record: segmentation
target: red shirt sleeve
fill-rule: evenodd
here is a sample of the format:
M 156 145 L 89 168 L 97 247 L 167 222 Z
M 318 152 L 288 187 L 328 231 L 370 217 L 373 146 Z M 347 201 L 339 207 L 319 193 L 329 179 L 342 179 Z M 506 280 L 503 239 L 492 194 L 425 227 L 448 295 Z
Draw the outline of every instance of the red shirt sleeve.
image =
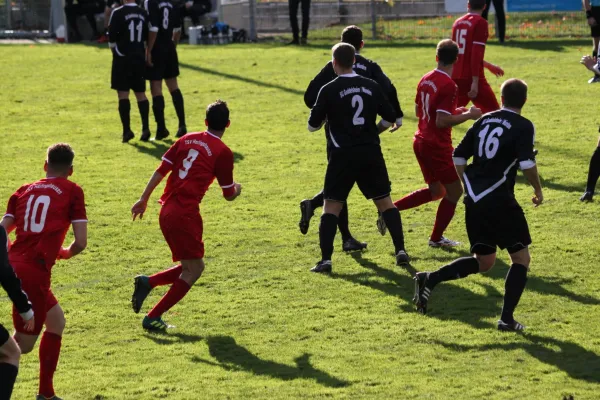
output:
M 23 191 L 27 189 L 28 185 L 24 185 L 18 189 L 9 199 L 6 212 L 5 215 L 11 217 L 16 218 L 17 205 L 18 199 L 20 195 Z
M 162 157 L 162 161 L 160 165 L 157 170 L 162 176 L 166 176 L 172 170 L 175 163 L 178 149 L 179 145 L 181 139 L 173 144 Z
M 473 45 L 486 45 L 489 36 L 488 25 L 487 21 L 485 19 L 481 19 L 474 27 L 473 36 Z
M 229 148 L 225 148 L 219 155 L 215 163 L 215 171 L 214 173 L 223 192 L 223 197 L 229 197 L 235 194 L 235 190 L 233 176 L 234 162 L 233 153 Z
M 83 189 L 76 184 L 73 191 L 72 190 L 70 209 L 70 215 L 71 223 L 76 222 L 87 222 L 87 218 L 85 202 Z
M 483 63 L 485 50 L 485 46 L 487 42 L 489 33 L 488 30 L 488 22 L 482 19 L 475 25 L 473 35 L 473 40 L 471 56 L 471 70 L 472 76 L 480 76 L 483 69 Z
M 440 91 L 438 95 L 439 99 L 438 106 L 437 104 L 436 112 L 444 112 L 448 114 L 453 114 L 456 109 L 457 99 L 457 86 L 453 83 L 449 83 L 444 86 Z

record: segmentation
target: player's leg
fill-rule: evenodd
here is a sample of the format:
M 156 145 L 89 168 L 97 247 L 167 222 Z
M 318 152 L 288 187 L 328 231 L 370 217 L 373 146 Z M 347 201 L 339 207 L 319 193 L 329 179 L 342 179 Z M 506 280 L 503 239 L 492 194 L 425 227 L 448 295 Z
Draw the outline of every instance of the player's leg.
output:
M 293 40 L 289 44 L 295 45 L 299 44 L 299 30 L 297 13 L 300 2 L 300 0 L 288 0 L 289 8 L 289 15 L 293 36 Z
M 151 79 L 150 82 L 150 86 L 152 98 L 152 108 L 156 124 L 157 124 L 156 141 L 166 137 L 170 134 L 169 133 L 166 127 L 165 119 L 164 115 L 165 103 L 162 90 L 162 79 Z M 155 64 L 155 67 L 157 67 L 156 63 L 160 61 L 152 59 Z
M 517 331 L 523 330 L 525 327 L 514 320 L 514 312 L 519 302 L 526 285 L 528 272 L 531 259 L 528 248 L 526 247 L 512 253 L 509 251 L 512 264 L 507 274 L 505 282 L 505 291 L 504 300 L 501 317 L 498 323 L 498 330 Z
M 62 337 L 66 323 L 64 312 L 57 302 L 47 312 L 45 324 L 46 328 L 41 338 L 39 350 L 40 367 L 39 388 L 38 394 L 47 399 L 51 399 L 55 394 L 53 383 L 53 379 L 58 363 L 61 349 Z M 48 294 L 55 300 L 49 300 L 49 305 L 56 301 L 51 292 Z
M 590 160 L 587 182 L 586 187 L 584 194 L 580 198 L 581 201 L 592 201 L 598 179 L 600 176 L 600 138 L 598 144 Z
M 494 7 L 496 16 L 496 21 L 497 35 L 500 43 L 504 43 L 505 39 L 506 23 L 506 19 L 504 7 L 504 0 L 493 0 Z
M 311 0 L 301 0 L 302 22 L 302 29 L 301 44 L 307 44 L 307 38 L 310 21 L 310 10 Z
M 171 285 L 181 276 L 183 269 L 181 264 L 159 272 L 151 276 L 139 275 L 134 278 L 134 291 L 132 297 L 132 306 L 135 313 L 139 313 L 143 303 L 153 288 L 158 286 Z
M 343 206 L 338 217 L 338 228 L 341 235 L 342 241 L 342 250 L 345 252 L 357 251 L 362 250 L 367 248 L 367 243 L 359 241 L 353 237 L 349 229 L 349 219 L 348 206 L 346 201 Z
M 311 199 L 305 199 L 300 202 L 300 206 L 301 218 L 299 222 L 299 226 L 301 233 L 305 235 L 308 231 L 310 223 L 310 221 L 314 214 L 314 210 L 323 206 L 324 203 L 323 190 L 322 190 Z
M 180 137 L 184 136 L 187 132 L 185 116 L 184 99 L 180 89 L 178 85 L 177 77 L 175 77 L 164 80 L 171 95 L 173 103 L 178 119 L 178 129 L 176 137 Z M 177 70 L 177 75 L 179 74 Z
M 326 272 L 331 272 L 331 261 L 334 248 L 334 241 L 337 230 L 338 217 L 344 205 L 342 201 L 325 199 L 319 229 L 319 240 L 321 252 L 321 259 L 310 271 L 319 273 Z
M 429 246 L 434 247 L 454 247 L 461 244 L 444 237 L 443 234 L 454 216 L 457 204 L 463 194 L 463 188 L 453 165 L 452 170 L 441 171 L 439 174 L 444 183 L 445 195 L 439 204 L 433 229 L 429 241 Z M 448 183 L 447 182 L 453 179 L 456 179 Z
M 500 106 L 493 90 L 486 79 L 481 79 L 479 85 L 478 94 L 476 98 L 472 100 L 474 105 L 482 110 L 483 114 L 498 110 Z
M 140 115 L 142 123 L 142 134 L 139 140 L 145 141 L 149 141 L 151 134 L 149 126 L 149 113 L 150 107 L 149 102 L 147 98 L 144 89 L 144 91 L 134 92 L 137 102 L 138 108 Z
M 130 122 L 130 115 L 131 107 L 129 97 L 129 90 L 125 91 L 119 90 L 117 92 L 119 101 L 118 108 L 123 130 L 123 135 L 122 142 L 126 143 L 130 140 L 136 135 L 131 131 Z
M 404 240 L 403 229 L 400 212 L 394 205 L 389 194 L 385 197 L 381 198 L 374 198 L 374 202 L 391 236 L 395 251 L 396 263 L 399 266 L 409 265 L 410 259 L 405 250 L 405 245 Z
M 598 59 L 598 50 L 600 42 L 600 7 L 591 7 L 592 17 L 596 20 L 596 25 L 590 26 L 592 41 L 593 42 L 592 55 L 595 61 L 599 60 Z M 587 83 L 595 83 L 600 82 L 600 75 L 596 74 Z
M 19 363 L 21 352 L 15 340 L 11 337 L 6 329 L 0 323 L 0 378 L 0 399 L 10 399 L 18 373 Z

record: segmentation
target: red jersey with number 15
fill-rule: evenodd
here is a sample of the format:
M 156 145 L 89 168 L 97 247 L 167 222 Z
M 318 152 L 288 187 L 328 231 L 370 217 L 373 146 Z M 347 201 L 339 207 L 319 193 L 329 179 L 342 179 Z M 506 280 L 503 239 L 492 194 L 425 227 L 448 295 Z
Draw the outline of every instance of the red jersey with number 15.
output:
M 54 264 L 69 228 L 73 222 L 87 222 L 86 210 L 83 190 L 76 184 L 65 178 L 45 178 L 33 183 L 23 185 L 9 199 L 6 215 L 14 218 L 16 225 L 16 239 L 10 248 L 9 255 L 11 262 L 23 262 L 39 264 L 41 268 L 49 272 Z
M 182 206 L 197 208 L 209 187 L 216 177 L 225 195 L 231 195 L 234 191 L 233 171 L 234 165 L 233 153 L 229 148 L 219 137 L 208 132 L 188 133 L 172 145 L 162 158 L 163 162 L 159 168 L 159 172 L 165 175 L 171 171 L 164 192 L 159 202 L 163 204 L 175 198 Z
M 436 69 L 424 75 L 418 85 L 415 101 L 417 109 L 417 116 L 419 119 L 418 130 L 415 134 L 415 138 L 423 140 L 434 146 L 441 147 L 452 147 L 451 128 L 438 128 L 436 124 L 437 112 L 441 112 L 449 114 L 454 114 L 456 110 L 457 96 L 457 85 L 448 74 L 438 69 Z
M 452 76 L 453 79 L 472 79 L 473 75 L 483 78 L 484 74 L 482 61 L 478 67 L 478 71 L 474 74 L 472 70 L 471 62 L 474 46 L 486 46 L 489 34 L 488 29 L 488 21 L 479 15 L 470 13 L 459 18 L 454 22 L 452 30 L 452 38 L 457 44 L 459 48 L 459 53 L 457 61 L 454 65 Z

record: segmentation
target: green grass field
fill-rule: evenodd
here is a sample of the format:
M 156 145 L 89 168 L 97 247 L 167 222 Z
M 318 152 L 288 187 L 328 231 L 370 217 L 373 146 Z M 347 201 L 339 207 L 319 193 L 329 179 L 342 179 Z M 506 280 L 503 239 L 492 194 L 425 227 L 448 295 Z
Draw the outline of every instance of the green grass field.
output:
M 170 253 L 158 227 L 158 205 L 153 201 L 143 221 L 132 223 L 129 210 L 171 142 L 121 144 L 116 95 L 109 88 L 111 57 L 108 49 L 82 45 L 0 46 L 3 74 L 0 81 L 1 165 L 0 200 L 3 204 L 22 183 L 40 178 L 47 145 L 60 141 L 70 142 L 76 151 L 74 180 L 85 189 L 89 220 L 89 247 L 80 257 L 56 263 L 52 286 L 67 315 L 67 326 L 55 385 L 58 395 L 67 399 L 314 399 L 559 399 L 570 393 L 578 400 L 600 398 L 600 274 L 597 270 L 600 224 L 598 203 L 582 204 L 577 200 L 584 188 L 588 162 L 597 140 L 597 86 L 587 85 L 589 74 L 577 62 L 590 46 L 587 41 L 530 41 L 488 46 L 486 59 L 504 66 L 508 77 L 524 78 L 531 89 L 524 114 L 536 124 L 539 167 L 545 189 L 546 204 L 535 210 L 530 204 L 531 189 L 520 180 L 515 191 L 528 216 L 534 242 L 529 282 L 516 315 L 529 328 L 525 335 L 503 334 L 494 329 L 501 309 L 508 258 L 503 252 L 492 273 L 440 285 L 433 294 L 428 316 L 417 315 L 412 308 L 413 283 L 409 272 L 395 267 L 390 236 L 380 237 L 375 228 L 376 209 L 355 190 L 349 199 L 351 228 L 356 237 L 369 243 L 368 252 L 346 256 L 337 238 L 331 277 L 307 272 L 319 257 L 316 217 L 307 236 L 298 233 L 298 202 L 321 189 L 325 167 L 324 132 L 308 133 L 302 94 L 311 77 L 330 59 L 329 42 L 301 48 L 272 45 L 238 45 L 215 47 L 180 47 L 181 80 L 190 131 L 203 129 L 204 106 L 219 97 L 230 103 L 232 124 L 224 139 L 236 153 L 236 180 L 244 184 L 243 196 L 231 204 L 222 199 L 219 188 L 211 189 L 203 202 L 207 271 L 185 299 L 164 317 L 177 327 L 164 336 L 145 333 L 129 304 L 134 275 L 155 272 L 170 265 Z M 378 61 L 396 84 L 407 116 L 401 131 L 381 136 L 395 199 L 424 185 L 410 145 L 416 125 L 412 104 L 418 78 L 434 67 L 434 42 L 411 42 L 402 44 L 370 43 L 363 54 Z M 403 213 L 408 248 L 416 270 L 431 270 L 469 252 L 466 244 L 453 253 L 426 247 L 437 203 Z M 37 391 L 38 350 L 24 356 L 14 399 L 32 399 Z M 462 204 L 447 236 L 467 243 Z M 0 322 L 10 327 L 10 302 L 0 295 Z M 177 121 L 167 95 L 167 122 L 173 133 Z M 165 292 L 164 287 L 149 296 L 144 312 Z M 462 137 L 469 124 L 454 129 L 455 143 Z M 134 104 L 131 118 L 139 136 L 139 118 Z M 502 81 L 489 78 L 497 91 Z

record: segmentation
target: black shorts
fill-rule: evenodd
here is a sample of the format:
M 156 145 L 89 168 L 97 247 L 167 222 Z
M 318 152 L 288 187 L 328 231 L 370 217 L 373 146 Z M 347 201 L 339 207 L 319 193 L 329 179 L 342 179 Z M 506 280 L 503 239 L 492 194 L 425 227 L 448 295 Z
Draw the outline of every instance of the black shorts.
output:
M 379 199 L 390 195 L 391 187 L 385 161 L 380 146 L 375 144 L 345 148 L 335 148 L 330 151 L 324 186 L 324 199 L 345 202 L 355 182 L 363 194 L 368 199 Z
M 594 37 L 600 37 L 600 7 L 591 7 L 591 13 L 592 17 L 596 20 L 597 24 L 595 26 L 591 26 L 591 36 Z
M 151 81 L 156 80 L 160 80 L 174 78 L 178 77 L 180 73 L 179 68 L 178 57 L 176 49 L 174 45 L 162 45 L 157 43 L 155 48 L 153 48 L 152 55 L 152 67 L 148 67 L 146 71 L 146 79 Z
M 111 88 L 118 91 L 129 92 L 129 90 L 133 90 L 135 92 L 146 92 L 146 84 L 144 76 L 145 72 L 145 60 L 138 58 L 133 59 L 126 56 L 122 57 L 115 54 L 113 56 L 113 60 L 111 76 Z
M 1 323 L 0 325 L 0 347 L 2 346 L 9 340 L 10 336 L 9 332 L 6 329 Z
M 516 201 L 512 201 L 506 205 L 498 207 L 484 207 L 471 204 L 467 204 L 465 208 L 466 216 L 466 226 L 471 248 L 471 252 L 480 255 L 487 255 L 496 253 L 496 248 L 505 249 L 511 254 L 515 253 L 528 247 L 531 243 L 531 238 L 526 218 L 522 209 Z

